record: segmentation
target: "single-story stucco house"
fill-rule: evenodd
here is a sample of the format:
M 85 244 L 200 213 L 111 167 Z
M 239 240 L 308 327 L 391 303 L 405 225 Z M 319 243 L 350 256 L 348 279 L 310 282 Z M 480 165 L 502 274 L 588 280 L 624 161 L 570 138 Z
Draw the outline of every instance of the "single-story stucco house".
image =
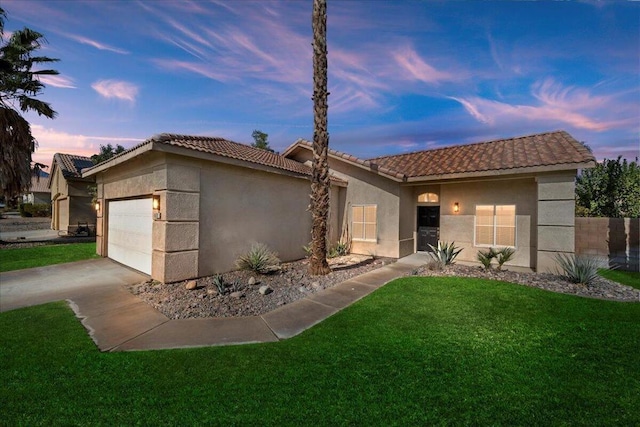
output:
M 31 184 L 29 190 L 22 195 L 22 203 L 41 204 L 51 204 L 51 193 L 48 184 L 49 173 L 40 170 L 39 174 L 31 177 Z
M 464 249 L 457 259 L 474 262 L 478 249 L 511 246 L 517 251 L 509 266 L 545 271 L 555 268 L 555 254 L 574 252 L 574 182 L 577 170 L 595 166 L 595 159 L 588 149 L 565 132 L 558 131 L 521 137 L 376 158 L 366 160 L 332 150 L 328 154 L 331 173 L 329 241 L 334 243 L 343 235 L 351 240 L 352 252 L 398 258 L 425 249 L 439 240 L 453 242 Z M 295 260 L 304 257 L 303 247 L 310 239 L 311 218 L 309 211 L 311 143 L 298 140 L 281 155 L 218 138 L 161 134 L 105 162 L 83 171 L 83 178 L 95 178 L 98 191 L 97 252 L 151 275 L 154 279 L 169 282 L 224 272 L 234 268 L 234 261 L 255 242 L 265 243 L 279 253 L 282 260 Z
M 80 224 L 85 224 L 93 229 L 96 221 L 96 214 L 92 206 L 92 197 L 89 191 L 89 187 L 95 180 L 91 177 L 82 177 L 81 170 L 94 165 L 90 158 L 76 155 L 56 153 L 53 158 L 50 175 L 47 184 L 50 191 L 52 207 L 52 214 L 51 229 L 56 230 L 62 230 L 70 232 L 75 232 Z

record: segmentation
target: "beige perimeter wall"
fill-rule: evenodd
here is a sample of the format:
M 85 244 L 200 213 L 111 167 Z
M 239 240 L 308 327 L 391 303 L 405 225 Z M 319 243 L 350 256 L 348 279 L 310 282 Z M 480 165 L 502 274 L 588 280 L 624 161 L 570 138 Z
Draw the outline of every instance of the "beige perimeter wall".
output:
M 631 271 L 640 271 L 640 218 L 596 218 L 576 217 L 575 222 L 575 254 L 600 257 L 611 267 Z

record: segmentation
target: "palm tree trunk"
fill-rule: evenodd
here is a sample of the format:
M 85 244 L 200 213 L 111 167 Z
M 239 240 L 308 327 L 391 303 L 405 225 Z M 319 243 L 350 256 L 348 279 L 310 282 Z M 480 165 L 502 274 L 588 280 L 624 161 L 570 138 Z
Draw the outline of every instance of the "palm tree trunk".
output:
M 314 91 L 313 95 L 314 107 L 314 128 L 311 196 L 312 232 L 311 253 L 309 273 L 313 275 L 324 275 L 331 272 L 326 259 L 327 249 L 327 223 L 329 208 L 329 172 L 327 155 L 329 139 L 327 128 L 328 95 L 327 88 L 327 55 L 326 32 L 326 0 L 314 0 L 312 20 L 313 40 L 313 72 Z

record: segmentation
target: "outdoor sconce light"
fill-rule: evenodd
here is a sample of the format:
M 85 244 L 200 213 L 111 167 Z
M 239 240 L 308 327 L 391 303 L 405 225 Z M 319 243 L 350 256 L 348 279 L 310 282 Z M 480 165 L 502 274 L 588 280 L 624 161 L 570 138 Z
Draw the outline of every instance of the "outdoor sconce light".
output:
M 453 209 L 454 213 L 458 213 L 460 208 L 459 207 L 459 203 L 457 202 L 455 202 L 453 206 Z
M 160 206 L 160 196 L 158 195 L 154 195 L 152 199 L 152 205 L 154 212 L 154 219 L 157 220 L 161 219 Z
M 94 207 L 97 213 L 98 212 L 100 211 L 100 201 L 96 201 L 94 205 Z

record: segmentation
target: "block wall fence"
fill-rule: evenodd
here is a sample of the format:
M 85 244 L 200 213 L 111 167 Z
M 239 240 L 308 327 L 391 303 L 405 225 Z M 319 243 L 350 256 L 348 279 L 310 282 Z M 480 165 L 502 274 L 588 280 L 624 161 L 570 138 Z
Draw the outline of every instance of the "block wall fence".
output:
M 600 218 L 578 217 L 575 220 L 575 254 L 580 255 L 598 256 L 608 259 L 609 266 L 628 271 L 640 272 L 640 218 Z

